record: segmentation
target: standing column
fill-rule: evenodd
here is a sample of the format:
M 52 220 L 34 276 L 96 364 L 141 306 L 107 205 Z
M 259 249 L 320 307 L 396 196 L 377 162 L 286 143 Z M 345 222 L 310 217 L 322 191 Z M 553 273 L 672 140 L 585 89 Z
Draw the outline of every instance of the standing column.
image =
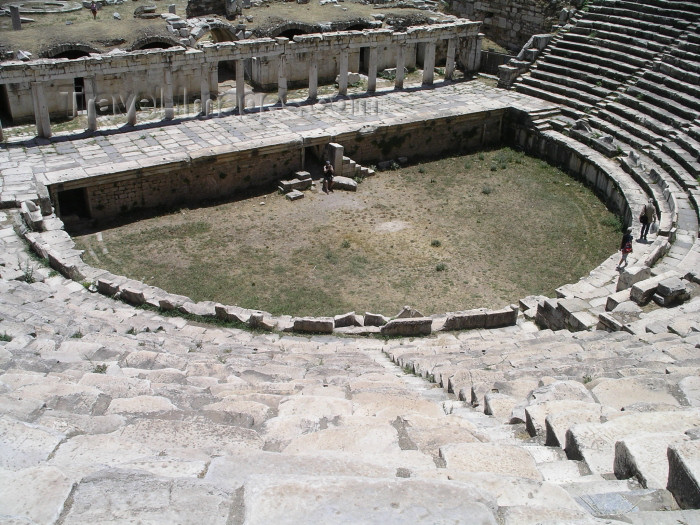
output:
M 376 46 L 371 46 L 369 49 L 368 74 L 368 85 L 367 92 L 372 92 L 376 91 L 377 64 L 377 55 L 378 51 Z
M 200 115 L 204 116 L 208 116 L 210 112 L 210 89 L 209 66 L 205 64 L 201 66 L 200 79 L 200 96 L 201 106 Z
M 170 66 L 166 66 L 164 70 L 164 87 L 162 95 L 162 102 L 164 109 L 164 117 L 166 120 L 170 120 L 174 118 L 174 110 L 173 89 L 172 70 Z
M 456 44 L 456 38 L 448 38 L 448 44 L 446 58 L 445 76 L 445 80 L 452 80 L 454 73 L 455 66 Z
M 429 85 L 433 84 L 434 78 L 435 56 L 436 45 L 434 41 L 426 43 L 425 48 L 423 70 L 423 85 Z
M 237 59 L 235 68 L 236 76 L 236 101 L 239 115 L 242 115 L 245 110 L 245 63 L 243 59 Z
M 137 81 L 135 75 L 132 79 L 132 91 L 131 95 L 127 99 L 127 124 L 131 126 L 135 126 L 137 122 L 136 109 L 136 102 L 138 94 Z
M 218 73 L 219 73 L 218 63 L 213 64 L 209 74 L 209 78 L 210 90 L 212 98 L 216 99 L 218 96 L 218 87 L 219 77 Z
M 346 95 L 348 86 L 349 50 L 348 48 L 340 50 L 339 65 L 339 82 L 338 95 Z
M 21 30 L 21 19 L 18 5 L 11 5 L 9 6 L 12 25 L 12 30 Z
M 278 100 L 282 105 L 286 104 L 287 98 L 287 82 L 286 67 L 287 65 L 286 56 L 283 54 L 279 56 L 278 75 Z
M 97 125 L 95 95 L 95 76 L 84 77 L 84 96 L 87 113 L 87 130 L 93 132 L 97 130 Z
M 308 74 L 309 80 L 308 90 L 309 88 L 308 99 L 314 102 L 317 98 L 318 88 L 318 64 L 317 60 L 312 58 L 309 62 L 309 70 Z
M 37 132 L 37 136 L 44 138 L 48 138 L 52 135 L 50 124 L 50 119 L 42 82 L 31 82 L 32 98 Z
M 395 79 L 395 89 L 403 89 L 404 80 L 405 64 L 405 45 L 399 43 L 397 50 L 396 72 Z

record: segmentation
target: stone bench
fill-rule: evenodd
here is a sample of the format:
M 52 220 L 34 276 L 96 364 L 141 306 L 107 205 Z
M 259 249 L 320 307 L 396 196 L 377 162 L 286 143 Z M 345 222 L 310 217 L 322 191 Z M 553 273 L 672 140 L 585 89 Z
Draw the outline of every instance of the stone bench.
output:
M 562 75 L 537 68 L 530 71 L 531 77 L 546 82 L 567 87 L 567 92 L 572 93 L 584 92 L 599 98 L 604 98 L 610 93 L 609 89 L 597 86 L 596 84 L 571 75 Z M 587 101 L 595 100 L 594 98 Z
M 610 70 L 619 71 L 621 75 L 625 78 L 638 72 L 639 66 L 627 62 L 622 58 L 618 60 L 608 57 L 595 55 L 595 48 L 590 49 L 579 50 L 568 47 L 558 46 L 551 49 L 549 53 L 544 56 L 558 56 L 564 58 L 597 65 L 606 68 Z
M 622 83 L 629 78 L 630 74 L 616 69 L 606 67 L 597 63 L 580 59 L 572 58 L 568 56 L 558 56 L 554 48 L 551 53 L 546 54 L 537 64 L 553 64 L 559 67 L 571 70 L 581 71 L 585 74 L 598 75 L 611 81 Z
M 546 59 L 537 63 L 536 68 L 537 71 L 542 71 L 562 76 L 566 76 L 580 80 L 597 86 L 598 82 L 605 88 L 609 90 L 615 90 L 622 84 L 616 80 L 612 80 L 601 74 L 593 73 L 589 71 L 583 71 L 570 67 L 548 62 Z M 602 73 L 601 68 L 593 68 L 598 73 Z
M 595 32 L 594 36 L 592 32 L 587 35 L 583 34 L 569 33 L 566 36 L 566 41 L 587 45 L 593 45 L 601 49 L 608 49 L 623 53 L 627 52 L 631 55 L 646 60 L 653 59 L 657 50 L 659 51 L 663 48 L 659 46 L 658 50 L 651 49 L 647 46 L 645 41 L 630 37 L 626 38 L 621 41 L 614 39 L 606 39 L 606 32 Z
M 619 66 L 618 64 L 626 64 L 628 71 L 631 66 L 638 68 L 646 65 L 648 59 L 626 54 L 622 51 L 606 48 L 602 48 L 592 44 L 566 41 L 561 41 L 557 43 L 557 49 L 575 51 L 591 57 L 591 60 L 604 65 L 609 64 L 615 64 Z
M 595 38 L 633 46 L 637 48 L 645 48 L 649 51 L 660 52 L 664 51 L 666 46 L 674 41 L 672 38 L 665 36 L 625 27 L 613 24 L 608 24 L 597 22 L 590 22 L 586 25 L 582 19 L 568 34 L 575 35 L 591 38 L 592 33 L 595 33 Z M 660 37 L 663 41 L 658 41 Z
M 600 31 L 614 35 L 620 35 L 621 38 L 627 36 L 649 42 L 654 42 L 663 45 L 668 45 L 673 43 L 676 39 L 672 36 L 662 34 L 656 31 L 649 31 L 619 24 L 612 22 L 593 20 L 586 18 L 582 18 L 572 30 L 580 34 L 589 33 L 593 31 Z

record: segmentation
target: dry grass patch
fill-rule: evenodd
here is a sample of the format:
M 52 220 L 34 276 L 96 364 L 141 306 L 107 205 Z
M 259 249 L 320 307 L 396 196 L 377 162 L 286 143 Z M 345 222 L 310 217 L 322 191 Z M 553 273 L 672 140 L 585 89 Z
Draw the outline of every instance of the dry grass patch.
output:
M 94 234 L 75 237 L 89 263 L 198 300 L 210 300 L 267 310 L 276 314 L 314 315 L 367 310 L 392 315 L 407 303 L 427 314 L 478 307 L 500 307 L 532 293 L 553 294 L 555 287 L 579 279 L 617 249 L 618 235 L 613 217 L 587 188 L 542 161 L 505 149 L 417 164 L 397 171 L 384 172 L 360 184 L 358 193 L 335 192 L 329 196 L 310 190 L 301 201 L 289 202 L 276 193 L 200 209 L 190 209 L 103 230 L 101 243 Z

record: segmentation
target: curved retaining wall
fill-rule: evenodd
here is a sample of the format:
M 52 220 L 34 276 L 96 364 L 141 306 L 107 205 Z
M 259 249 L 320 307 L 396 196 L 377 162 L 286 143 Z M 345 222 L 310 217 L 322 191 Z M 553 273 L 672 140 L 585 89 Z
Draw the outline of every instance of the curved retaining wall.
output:
M 165 311 L 176 311 L 186 314 L 249 326 L 256 329 L 319 333 L 341 332 L 355 334 L 378 333 L 384 335 L 426 335 L 434 331 L 498 327 L 516 324 L 518 316 L 518 306 L 512 305 L 500 310 L 479 309 L 431 316 L 390 319 L 375 314 L 357 315 L 353 312 L 336 316 L 315 318 L 286 316 L 274 317 L 267 313 L 204 301 L 195 303 L 189 298 L 175 295 L 130 279 L 90 267 L 83 262 L 68 235 L 61 227 L 48 233 L 26 232 L 25 236 L 32 247 L 41 257 L 48 259 L 51 266 L 72 279 L 92 284 L 94 290 L 138 306 L 145 305 Z M 375 132 L 349 136 L 338 135 L 334 140 L 348 143 L 348 148 L 361 160 L 393 157 L 412 151 L 413 156 L 437 152 L 423 141 L 422 149 L 418 146 L 419 142 L 407 129 L 443 129 L 443 136 L 435 142 L 445 145 L 442 154 L 448 153 L 448 145 L 454 151 L 490 146 L 503 142 L 516 146 L 563 169 L 573 176 L 587 182 L 612 211 L 619 214 L 627 225 L 633 222 L 631 210 L 646 200 L 641 189 L 608 159 L 572 139 L 555 132 L 542 132 L 533 127 L 530 114 L 513 109 L 482 114 L 479 127 L 473 115 L 421 121 L 399 126 L 376 127 Z M 404 137 L 390 143 L 386 143 L 387 137 Z M 317 137 L 318 143 L 325 143 L 327 137 Z

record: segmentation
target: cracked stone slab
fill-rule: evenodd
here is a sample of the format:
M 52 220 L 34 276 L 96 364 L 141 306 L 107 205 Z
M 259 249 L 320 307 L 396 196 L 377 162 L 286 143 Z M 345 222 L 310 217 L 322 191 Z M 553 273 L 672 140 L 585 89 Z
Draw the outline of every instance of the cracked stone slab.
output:
M 394 525 L 409 523 L 442 523 L 478 525 L 493 525 L 497 523 L 494 514 L 496 507 L 492 497 L 469 483 L 404 479 L 380 480 L 349 477 L 300 477 L 276 478 L 261 477 L 247 482 L 245 486 L 246 525 L 290 524 L 301 523 L 332 523 L 337 524 L 380 523 Z
M 206 524 L 225 525 L 234 520 L 242 520 L 242 509 L 233 504 L 235 495 L 197 479 L 176 479 L 159 477 L 145 472 L 114 469 L 100 471 L 83 478 L 73 493 L 72 502 L 65 518 L 65 523 L 84 524 L 128 522 L 170 525 L 174 523 L 189 524 L 202 523 L 202 517 L 206 515 Z

